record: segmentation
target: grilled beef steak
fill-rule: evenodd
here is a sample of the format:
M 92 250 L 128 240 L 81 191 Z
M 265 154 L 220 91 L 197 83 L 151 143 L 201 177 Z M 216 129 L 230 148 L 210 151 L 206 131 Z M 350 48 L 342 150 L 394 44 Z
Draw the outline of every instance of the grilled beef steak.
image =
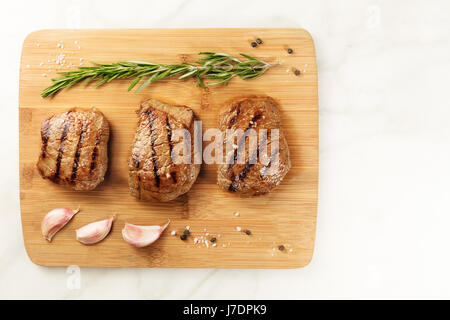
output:
M 104 180 L 104 176 L 107 170 L 108 160 L 107 151 L 107 147 L 109 136 L 109 125 L 102 113 L 94 109 L 90 110 L 71 109 L 66 112 L 54 115 L 42 122 L 41 133 L 42 145 L 37 167 L 42 177 L 50 180 L 58 184 L 71 186 L 74 190 L 91 190 Z
M 138 113 L 139 120 L 129 161 L 129 186 L 132 195 L 142 200 L 155 200 L 164 202 L 172 200 L 189 191 L 198 176 L 200 165 L 193 164 L 194 160 L 193 134 L 194 120 L 194 113 L 189 107 L 169 105 L 156 100 L 151 99 L 142 103 L 141 107 Z M 175 144 L 174 136 L 177 129 L 183 129 L 188 130 L 191 136 L 190 147 L 190 164 L 185 161 L 178 162 L 171 156 L 176 143 L 189 143 L 181 137 Z
M 227 164 L 218 165 L 218 184 L 223 189 L 244 196 L 250 196 L 268 193 L 279 184 L 290 169 L 289 149 L 281 126 L 281 119 L 278 105 L 272 98 L 265 96 L 252 96 L 239 98 L 227 103 L 220 115 L 219 126 L 224 135 L 224 145 Z M 225 137 L 225 133 L 228 129 L 234 130 L 241 129 L 245 133 L 249 129 L 254 129 L 255 137 L 252 141 L 247 135 Z M 274 142 L 277 138 L 277 134 L 270 129 L 278 129 L 278 143 Z M 267 129 L 267 135 L 262 134 L 261 129 Z M 234 146 L 226 150 L 226 144 Z M 261 149 L 265 144 L 267 149 Z

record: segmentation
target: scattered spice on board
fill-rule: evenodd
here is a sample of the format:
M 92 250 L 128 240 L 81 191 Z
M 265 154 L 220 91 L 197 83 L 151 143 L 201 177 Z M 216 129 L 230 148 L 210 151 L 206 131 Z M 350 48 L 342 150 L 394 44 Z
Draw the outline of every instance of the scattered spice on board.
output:
M 300 76 L 301 75 L 301 71 L 295 68 L 294 67 L 293 71 L 296 76 Z

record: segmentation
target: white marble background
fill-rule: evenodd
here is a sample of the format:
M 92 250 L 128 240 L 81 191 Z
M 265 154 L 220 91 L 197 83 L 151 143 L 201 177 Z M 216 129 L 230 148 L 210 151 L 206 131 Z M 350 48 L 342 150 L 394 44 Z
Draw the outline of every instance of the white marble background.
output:
M 0 223 L 0 298 L 108 298 L 185 299 L 208 298 L 450 298 L 450 106 L 448 97 L 450 68 L 450 1 L 379 1 L 375 0 L 309 1 L 232 1 L 148 1 L 40 1 L 2 1 L 0 12 L 1 70 L 0 144 L 1 148 Z M 20 223 L 18 169 L 18 85 L 21 44 L 27 34 L 38 28 L 77 28 L 228 27 L 302 27 L 308 29 L 315 41 L 319 74 L 320 140 L 320 188 L 316 249 L 312 263 L 304 269 L 288 270 L 137 269 L 81 269 L 78 287 L 76 270 L 40 267 L 30 262 L 24 249 Z

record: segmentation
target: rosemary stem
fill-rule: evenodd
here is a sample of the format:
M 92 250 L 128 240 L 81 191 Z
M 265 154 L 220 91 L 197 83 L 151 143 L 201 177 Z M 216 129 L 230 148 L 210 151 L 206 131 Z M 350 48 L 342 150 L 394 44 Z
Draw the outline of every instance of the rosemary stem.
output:
M 94 80 L 98 81 L 94 84 L 97 86 L 110 82 L 117 79 L 128 79 L 135 78 L 128 87 L 128 91 L 132 90 L 139 82 L 143 81 L 135 92 L 139 92 L 150 84 L 175 75 L 180 79 L 197 78 L 197 85 L 205 89 L 207 85 L 227 84 L 233 77 L 237 76 L 244 80 L 256 78 L 260 76 L 272 66 L 268 63 L 249 56 L 244 54 L 239 54 L 248 60 L 242 62 L 238 59 L 234 57 L 223 53 L 202 52 L 198 54 L 203 57 L 194 64 L 188 63 L 168 65 L 137 61 L 127 61 L 108 64 L 93 63 L 95 66 L 87 67 L 79 67 L 78 69 L 65 72 L 60 72 L 61 76 L 52 79 L 53 84 L 42 91 L 41 95 L 43 98 L 52 96 L 63 89 L 74 85 L 85 80 L 87 84 Z M 214 79 L 218 81 L 211 83 L 205 83 L 205 79 Z

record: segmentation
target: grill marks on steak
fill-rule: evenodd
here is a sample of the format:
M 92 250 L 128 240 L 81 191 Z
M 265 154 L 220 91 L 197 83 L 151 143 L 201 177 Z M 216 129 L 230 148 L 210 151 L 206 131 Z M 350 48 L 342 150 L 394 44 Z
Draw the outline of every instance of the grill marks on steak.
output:
M 139 120 L 129 162 L 129 183 L 131 194 L 140 199 L 149 200 L 169 201 L 188 191 L 198 175 L 199 165 L 185 163 L 175 164 L 171 156 L 174 147 L 173 134 L 174 130 L 183 129 L 190 131 L 192 137 L 194 117 L 192 110 L 188 108 L 166 104 L 156 100 L 151 99 L 142 103 L 141 108 L 138 112 Z M 191 139 L 191 159 L 193 159 L 193 139 Z M 185 140 L 181 138 L 177 143 Z
M 46 156 L 46 150 L 50 133 L 50 119 L 45 119 L 42 123 L 41 130 L 42 148 L 41 154 L 42 158 L 45 158 Z
M 42 145 L 41 152 L 37 166 L 42 177 L 50 180 L 58 184 L 69 185 L 76 190 L 92 190 L 103 180 L 107 167 L 107 145 L 109 137 L 109 124 L 101 112 L 94 110 L 87 111 L 78 109 L 72 109 L 64 113 L 58 114 L 42 121 L 41 132 Z
M 172 143 L 172 128 L 169 116 L 168 117 L 167 115 L 166 120 L 167 136 L 169 147 L 171 159 L 172 159 L 173 144 Z M 177 184 L 176 172 L 172 172 L 170 173 L 173 183 Z
M 102 130 L 100 129 L 97 134 L 96 139 L 95 145 L 92 153 L 91 160 L 90 169 L 89 173 L 92 174 L 97 165 L 98 150 L 98 146 L 100 142 L 102 133 Z
M 229 191 L 236 191 L 238 188 L 238 181 L 243 181 L 254 166 L 258 160 L 260 156 L 259 152 L 260 148 L 260 146 L 265 144 L 270 133 L 266 134 L 268 135 L 263 135 L 261 140 L 258 139 L 258 143 L 256 147 L 256 149 L 252 154 L 248 161 L 247 161 L 243 170 L 239 173 L 238 178 L 239 179 L 236 179 L 231 167 L 228 171 L 230 172 L 231 170 L 230 179 L 232 182 L 229 187 Z M 256 124 L 257 119 L 255 116 L 255 122 Z M 271 160 L 268 165 L 266 166 L 270 166 Z M 274 153 L 278 152 L 278 148 Z M 261 178 L 265 177 L 261 174 Z
M 159 188 L 160 184 L 160 178 L 158 172 L 158 164 L 156 152 L 155 148 L 156 140 L 156 134 L 154 130 L 153 129 L 153 122 L 154 122 L 152 110 L 148 109 L 146 112 L 149 122 L 150 138 L 151 144 L 152 158 L 153 166 L 153 170 L 155 182 L 156 187 Z M 167 122 L 167 117 L 166 120 Z
M 80 120 L 81 123 L 82 121 L 82 127 L 80 137 L 78 141 L 74 160 L 72 168 L 71 183 L 73 184 L 75 181 L 77 174 L 77 169 L 78 169 L 81 152 L 82 145 L 85 138 L 87 126 L 88 123 L 85 119 L 84 121 Z
M 53 180 L 54 179 L 58 178 L 60 170 L 62 157 L 63 155 L 65 145 L 68 132 L 70 125 L 72 120 L 70 116 L 71 111 L 68 111 L 64 120 L 63 129 L 62 134 L 60 140 L 60 145 L 58 154 L 56 162 L 56 168 Z
M 238 142 L 237 147 L 233 152 L 233 163 L 228 164 L 227 172 L 229 176 L 231 182 L 228 188 L 228 190 L 233 192 L 239 189 L 238 185 L 240 180 L 242 182 L 255 164 L 258 159 L 259 155 L 259 146 L 265 144 L 267 136 L 263 136 L 260 142 L 258 137 L 256 149 L 248 159 L 245 164 L 245 167 L 236 175 L 233 169 L 237 163 L 239 157 L 239 153 L 245 145 L 247 138 L 245 134 L 249 129 L 253 129 L 257 128 L 258 124 L 258 120 L 262 119 L 263 115 L 261 110 L 256 110 L 255 114 L 251 115 L 249 119 L 245 114 L 242 116 L 247 117 L 240 123 L 247 123 L 244 130 L 243 128 L 244 133 Z M 230 111 L 235 113 L 228 123 L 227 129 L 238 129 L 235 125 L 241 114 L 241 107 L 242 101 L 232 107 Z M 249 144 L 247 144 L 246 151 L 249 149 Z
M 230 158 L 227 154 L 227 159 L 233 159 L 232 163 L 220 165 L 218 171 L 218 184 L 225 190 L 243 195 L 252 195 L 263 194 L 268 192 L 280 183 L 290 167 L 289 150 L 283 133 L 281 129 L 281 118 L 279 112 L 278 105 L 272 98 L 264 96 L 252 96 L 236 99 L 226 106 L 220 115 L 220 129 L 224 132 L 228 129 L 242 129 L 244 133 L 237 143 L 237 149 L 234 150 Z M 273 150 L 271 133 L 270 129 L 279 129 L 279 147 Z M 252 140 L 244 134 L 249 129 L 254 129 L 257 134 L 256 140 Z M 265 146 L 265 152 L 271 151 L 271 155 L 264 155 L 260 154 L 260 147 Z M 242 156 L 239 152 L 245 152 L 245 163 L 236 163 Z M 278 155 L 278 168 L 271 166 Z M 258 129 L 267 129 L 267 135 L 263 135 Z M 224 145 L 226 148 L 226 139 Z M 273 167 L 274 170 L 268 170 Z

